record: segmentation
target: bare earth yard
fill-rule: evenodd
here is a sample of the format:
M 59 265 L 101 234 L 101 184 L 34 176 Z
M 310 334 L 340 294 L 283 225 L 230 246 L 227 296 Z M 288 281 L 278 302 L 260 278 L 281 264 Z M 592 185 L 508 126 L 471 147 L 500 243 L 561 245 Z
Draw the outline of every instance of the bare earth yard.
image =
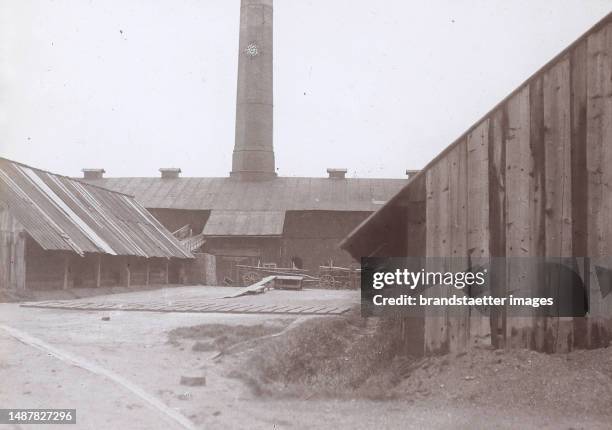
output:
M 509 352 L 477 350 L 465 355 L 414 360 L 389 357 L 383 327 L 364 322 L 356 316 L 322 317 L 263 314 L 259 315 L 84 311 L 24 308 L 15 303 L 0 304 L 0 403 L 3 408 L 77 408 L 77 424 L 65 428 L 114 428 L 151 429 L 186 428 L 171 416 L 177 412 L 188 420 L 193 428 L 212 429 L 330 428 L 365 429 L 373 428 L 456 429 L 491 428 L 610 429 L 612 420 L 612 349 L 548 356 L 526 351 Z M 338 291 L 271 291 L 262 296 L 241 298 L 243 300 L 304 304 L 331 303 L 358 304 L 358 292 Z M 189 287 L 87 298 L 91 300 L 157 301 L 221 296 L 226 288 Z M 22 333 L 54 349 L 55 354 L 17 339 L 14 333 Z M 188 386 L 179 384 L 182 376 L 206 376 L 205 386 Z M 112 373 L 118 380 L 90 371 L 91 367 Z M 78 365 L 65 357 L 81 360 Z M 533 398 L 544 399 L 534 405 Z

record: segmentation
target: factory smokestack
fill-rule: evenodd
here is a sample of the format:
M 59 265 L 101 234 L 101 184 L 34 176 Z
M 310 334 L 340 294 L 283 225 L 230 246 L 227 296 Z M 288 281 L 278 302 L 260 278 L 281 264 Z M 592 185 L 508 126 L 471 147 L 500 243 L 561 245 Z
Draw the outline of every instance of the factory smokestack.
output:
M 276 177 L 273 147 L 273 0 L 241 0 L 239 51 L 239 61 L 236 118 L 235 145 L 233 155 L 231 176 L 243 180 L 266 180 Z

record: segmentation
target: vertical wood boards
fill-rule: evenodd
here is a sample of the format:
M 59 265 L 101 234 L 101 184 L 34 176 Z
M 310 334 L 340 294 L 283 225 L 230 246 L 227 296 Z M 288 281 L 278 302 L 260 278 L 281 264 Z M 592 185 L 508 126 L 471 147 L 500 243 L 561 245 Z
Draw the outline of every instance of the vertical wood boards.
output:
M 587 288 L 590 283 L 589 278 L 589 271 L 584 267 L 588 264 L 584 259 L 588 254 L 587 249 L 588 227 L 588 197 L 589 193 L 588 184 L 586 140 L 587 114 L 587 44 L 586 40 L 579 43 L 570 53 L 571 105 L 571 163 L 572 239 L 572 256 L 578 257 L 577 264 L 578 272 Z M 573 339 L 575 348 L 587 348 L 588 342 L 587 321 L 585 317 L 573 317 Z
M 571 101 L 570 58 L 565 56 L 543 74 L 543 99 L 545 167 L 545 211 L 544 221 L 545 233 L 544 237 L 545 245 L 544 256 L 555 259 L 559 257 L 571 257 L 573 252 L 572 237 L 572 188 Z M 544 324 L 543 330 L 536 330 L 536 349 L 549 351 L 564 352 L 570 350 L 573 344 L 573 329 L 570 318 L 561 318 L 557 312 L 552 318 L 540 319 L 536 321 Z M 559 276 L 553 276 L 555 284 L 548 284 L 549 292 L 544 291 L 538 295 L 559 297 Z M 546 277 L 542 283 L 546 285 Z M 558 259 L 559 264 L 564 262 Z
M 506 160 L 506 257 L 527 257 L 533 254 L 534 242 L 533 238 L 532 225 L 534 214 L 532 202 L 535 196 L 534 183 L 532 176 L 534 172 L 534 159 L 530 143 L 531 129 L 530 86 L 526 86 L 507 101 L 507 131 L 505 136 Z M 531 318 L 525 317 L 508 316 L 507 321 L 506 345 L 515 348 L 525 348 L 531 345 Z M 509 264 L 506 279 L 507 293 L 516 296 L 525 295 L 525 289 L 531 288 L 533 274 L 527 264 Z
M 488 145 L 489 119 L 486 119 L 473 130 L 467 137 L 467 194 L 469 201 L 467 208 L 468 213 L 467 236 L 468 255 L 474 259 L 489 257 L 489 183 L 488 166 L 489 162 Z
M 25 233 L 23 227 L 10 213 L 5 205 L 0 205 L 0 288 L 5 288 L 13 290 L 21 290 L 25 289 L 26 283 Z
M 490 208 L 489 185 L 489 132 L 490 120 L 486 119 L 476 127 L 467 137 L 467 252 L 466 256 L 470 259 L 472 267 L 476 267 L 488 264 L 490 256 L 489 246 L 490 242 L 489 217 Z M 470 332 L 473 342 L 489 341 L 490 331 L 490 319 L 487 313 L 490 309 L 482 309 L 470 308 Z
M 540 266 L 536 258 L 540 259 L 545 256 L 546 248 L 546 188 L 547 182 L 545 136 L 544 78 L 541 74 L 529 84 L 529 98 L 530 112 L 529 127 L 530 131 L 529 144 L 532 160 L 532 169 L 530 173 L 530 187 L 532 194 L 529 201 L 530 207 L 529 214 L 529 229 L 531 240 L 528 256 L 525 260 L 520 262 L 519 270 L 527 273 L 527 281 L 522 295 L 547 297 L 546 274 L 544 267 Z M 526 313 L 531 319 L 531 324 L 524 324 L 524 332 L 521 339 L 526 343 L 521 347 L 530 347 L 540 351 L 545 349 L 548 318 L 541 309 L 527 309 Z M 514 260 L 509 264 L 517 264 Z M 523 319 L 521 322 L 528 322 Z
M 572 218 L 572 255 L 576 257 L 584 257 L 588 255 L 587 248 L 588 226 L 587 220 L 588 208 L 588 184 L 586 140 L 587 134 L 587 45 L 584 41 L 575 47 L 570 56 L 571 94 L 570 92 L 571 116 L 571 194 Z
M 555 257 L 568 257 L 572 255 L 572 202 L 571 177 L 572 173 L 571 162 L 571 126 L 570 117 L 571 113 L 570 98 L 571 85 L 570 80 L 570 60 L 566 57 L 545 73 L 543 79 L 544 113 L 545 182 L 546 205 L 545 210 L 545 242 L 546 256 Z
M 506 205 L 505 180 L 506 163 L 505 134 L 507 119 L 505 109 L 501 108 L 492 114 L 489 130 L 489 207 L 490 253 L 492 258 L 500 258 L 505 257 L 506 247 L 506 216 L 505 211 Z M 506 307 L 492 307 L 491 312 L 491 342 L 494 347 L 501 348 L 505 347 L 506 331 Z M 506 281 L 505 266 L 496 262 L 496 270 L 491 274 L 490 279 L 491 294 L 495 297 L 506 297 Z
M 612 196 L 611 192 L 612 178 L 612 24 L 607 24 L 597 32 L 589 36 L 587 42 L 587 140 L 588 202 L 587 219 L 588 229 L 587 250 L 594 263 L 612 270 L 612 262 L 610 258 L 612 250 L 612 224 L 610 217 L 612 206 Z M 590 279 L 588 337 L 589 346 L 597 346 L 608 341 L 608 335 L 602 325 L 602 320 L 610 317 L 612 306 L 612 295 L 604 297 L 597 281 L 597 274 L 591 270 Z
M 448 161 L 445 157 L 442 161 L 427 171 L 426 183 L 427 197 L 426 207 L 427 223 L 426 257 L 447 257 L 450 253 L 449 218 L 449 186 Z M 426 309 L 425 316 L 425 352 L 431 354 L 444 353 L 448 352 L 448 336 L 447 325 L 448 315 L 434 312 L 430 309 Z M 426 271 L 444 271 L 444 265 L 441 259 L 430 259 L 426 262 Z M 446 295 L 446 289 L 439 286 L 430 286 L 423 294 L 430 297 L 441 297 Z
M 528 308 L 522 318 L 499 309 L 490 315 L 492 345 L 563 352 L 576 347 L 595 347 L 605 345 L 612 337 L 603 320 L 612 318 L 612 295 L 599 287 L 594 264 L 612 270 L 612 22 L 599 27 L 522 86 L 465 137 L 456 143 L 425 172 L 427 201 L 426 250 L 427 256 L 459 256 L 463 253 L 473 259 L 472 267 L 492 256 L 509 258 L 503 278 L 491 284 L 493 296 L 552 296 L 561 284 L 549 272 L 550 267 L 539 266 L 538 257 L 592 257 L 591 271 L 580 260 L 571 262 L 590 289 L 588 318 L 552 318 Z M 427 350 L 437 350 L 446 341 L 451 351 L 461 349 L 465 343 L 461 336 L 478 337 L 479 326 L 473 318 L 467 331 L 454 319 L 434 323 L 427 322 Z M 571 263 L 566 259 L 558 262 L 565 265 Z M 519 265 L 516 258 L 525 258 Z
M 426 253 L 426 185 L 425 174 L 413 180 L 410 185 L 410 189 L 406 218 L 407 224 L 405 232 L 406 236 L 404 252 L 406 256 L 417 257 L 423 257 Z
M 454 272 L 461 272 L 466 270 L 467 242 L 467 228 L 468 220 L 467 207 L 468 203 L 467 184 L 467 141 L 461 141 L 451 151 L 448 155 L 449 187 L 449 217 L 448 234 L 450 238 L 449 269 Z M 468 307 L 461 306 L 448 308 L 448 327 L 449 349 L 453 352 L 460 352 L 467 349 L 470 336 L 470 311 Z M 462 291 L 453 289 L 449 292 L 458 296 L 463 295 Z

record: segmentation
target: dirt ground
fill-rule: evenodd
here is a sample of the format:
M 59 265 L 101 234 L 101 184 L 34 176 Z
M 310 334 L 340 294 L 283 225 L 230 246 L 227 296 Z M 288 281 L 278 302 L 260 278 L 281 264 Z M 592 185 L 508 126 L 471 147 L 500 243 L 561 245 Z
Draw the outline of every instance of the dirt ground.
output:
M 565 357 L 552 357 L 557 361 L 549 368 L 550 358 L 525 351 L 515 357 L 489 351 L 480 351 L 456 358 L 456 371 L 447 357 L 393 365 L 405 370 L 401 380 L 394 382 L 394 396 L 387 400 L 369 399 L 363 396 L 275 396 L 258 394 L 244 379 L 236 376 L 236 366 L 254 366 L 248 358 L 295 334 L 294 330 L 311 323 L 313 317 L 289 317 L 285 315 L 260 315 L 73 311 L 24 308 L 15 303 L 0 304 L 0 403 L 4 407 L 77 408 L 77 424 L 64 427 L 89 429 L 108 428 L 152 429 L 183 428 L 224 429 L 318 428 L 487 429 L 493 428 L 611 429 L 612 417 L 601 413 L 599 399 L 604 403 L 610 394 L 610 350 L 577 352 Z M 190 287 L 116 295 L 113 300 L 168 300 L 218 294 L 217 289 Z M 317 300 L 357 303 L 358 292 L 273 292 L 266 293 L 266 300 L 305 302 Z M 530 405 L 530 396 L 541 381 L 558 386 L 556 392 L 567 392 L 567 399 L 548 398 L 542 405 Z M 487 371 L 503 375 L 495 380 L 516 388 L 492 387 L 500 393 L 490 402 L 482 399 L 492 394 L 472 387 L 484 385 L 492 375 Z M 55 354 L 16 339 L 9 330 L 18 330 L 54 349 Z M 202 386 L 180 385 L 181 376 L 206 376 L 206 384 Z M 169 412 L 178 412 L 192 423 L 188 426 L 174 422 Z M 506 396 L 520 394 L 521 390 L 526 394 L 521 402 L 507 401 Z M 525 387 L 515 380 L 527 376 L 536 382 Z M 92 367 L 114 375 L 116 379 L 86 369 Z M 161 402 L 161 406 L 145 399 L 150 397 Z M 568 409 L 573 403 L 581 406 Z

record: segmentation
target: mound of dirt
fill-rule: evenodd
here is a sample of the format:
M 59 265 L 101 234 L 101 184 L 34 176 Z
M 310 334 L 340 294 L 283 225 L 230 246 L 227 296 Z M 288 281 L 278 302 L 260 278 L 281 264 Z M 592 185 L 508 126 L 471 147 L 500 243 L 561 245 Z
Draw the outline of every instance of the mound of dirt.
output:
M 357 316 L 355 317 L 329 317 L 309 319 L 289 330 L 281 336 L 271 339 L 246 352 L 231 372 L 231 376 L 242 379 L 259 395 L 300 397 L 305 398 L 334 396 L 339 397 L 350 397 L 359 396 L 378 399 L 393 395 L 389 388 L 396 383 L 389 378 L 394 374 L 387 371 L 387 364 L 391 363 L 392 357 L 391 341 L 374 325 Z
M 479 406 L 514 408 L 535 408 L 577 414 L 594 414 L 600 416 L 612 416 L 612 348 L 594 350 L 580 350 L 565 354 L 548 355 L 528 350 L 473 350 L 461 355 L 428 358 L 413 362 L 403 375 L 402 381 L 394 390 L 403 397 L 425 400 L 431 399 L 469 406 Z
M 293 320 L 291 319 L 277 319 L 254 325 L 205 324 L 194 326 L 176 328 L 168 333 L 168 343 L 179 346 L 182 340 L 187 340 L 196 341 L 193 345 L 192 350 L 197 351 L 223 351 L 232 346 L 242 342 L 267 336 L 280 332 L 288 326 Z
M 364 320 L 358 316 L 347 318 L 313 318 L 287 330 L 279 336 L 260 343 L 238 355 L 230 376 L 241 378 L 256 394 L 277 397 L 293 396 L 302 398 L 323 397 L 387 399 L 397 398 L 430 404 L 472 407 L 538 409 L 573 414 L 589 414 L 612 417 L 612 348 L 549 355 L 527 350 L 496 350 L 477 348 L 462 354 L 422 358 L 398 356 L 385 321 Z

